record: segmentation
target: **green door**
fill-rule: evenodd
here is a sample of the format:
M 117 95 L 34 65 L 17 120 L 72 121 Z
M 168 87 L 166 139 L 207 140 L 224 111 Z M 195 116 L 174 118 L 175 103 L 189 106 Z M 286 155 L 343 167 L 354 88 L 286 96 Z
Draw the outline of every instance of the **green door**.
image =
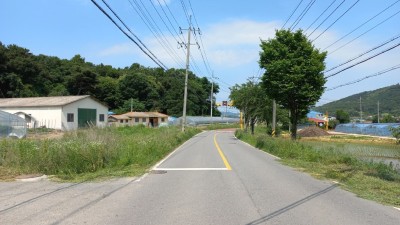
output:
M 90 126 L 96 126 L 96 116 L 97 112 L 96 109 L 92 109 L 78 108 L 78 128 L 82 128 Z

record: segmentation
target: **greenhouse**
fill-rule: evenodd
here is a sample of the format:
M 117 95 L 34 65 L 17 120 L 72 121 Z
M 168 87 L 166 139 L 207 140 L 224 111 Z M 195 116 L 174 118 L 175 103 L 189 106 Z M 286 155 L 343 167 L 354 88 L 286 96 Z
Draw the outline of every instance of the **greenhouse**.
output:
M 0 111 L 0 137 L 7 137 L 22 138 L 26 136 L 27 130 L 26 121 L 22 118 L 16 115 L 12 114 L 2 111 Z
M 348 123 L 346 124 L 340 124 L 336 126 L 335 131 L 344 133 L 361 134 L 366 135 L 381 136 L 385 136 L 389 137 L 393 135 L 392 134 L 390 130 L 391 127 L 396 127 L 400 126 L 400 124 L 398 123 L 375 123 L 367 124 L 363 123 L 363 124 L 352 123 Z
M 191 116 L 187 116 L 186 119 L 186 124 L 189 126 L 195 126 L 211 124 L 215 123 L 216 124 L 226 124 L 239 123 L 239 118 L 216 117 L 211 117 Z M 174 119 L 176 120 L 170 121 L 170 124 L 174 125 L 178 125 L 182 124 L 182 117 L 178 118 Z

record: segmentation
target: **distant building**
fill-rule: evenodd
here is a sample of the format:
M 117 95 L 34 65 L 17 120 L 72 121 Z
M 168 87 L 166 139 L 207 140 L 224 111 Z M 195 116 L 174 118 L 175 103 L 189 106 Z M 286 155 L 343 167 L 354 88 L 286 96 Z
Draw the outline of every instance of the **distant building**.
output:
M 17 115 L 25 119 L 28 128 L 37 128 L 42 127 L 60 130 L 73 130 L 90 126 L 95 126 L 102 127 L 107 125 L 107 120 L 108 106 L 96 100 L 88 95 L 82 96 L 68 96 L 46 97 L 14 98 L 0 98 L 0 110 Z
M 158 127 L 161 125 L 167 125 L 168 123 L 168 115 L 163 114 L 158 112 L 130 112 L 120 115 L 110 115 L 109 118 L 109 123 L 114 126 L 130 126 L 142 124 L 149 127 Z
M 313 123 L 315 123 L 317 126 L 321 127 L 325 125 L 323 124 L 325 124 L 327 120 L 326 121 L 326 116 L 322 113 L 315 111 L 310 111 L 307 115 L 308 120 Z

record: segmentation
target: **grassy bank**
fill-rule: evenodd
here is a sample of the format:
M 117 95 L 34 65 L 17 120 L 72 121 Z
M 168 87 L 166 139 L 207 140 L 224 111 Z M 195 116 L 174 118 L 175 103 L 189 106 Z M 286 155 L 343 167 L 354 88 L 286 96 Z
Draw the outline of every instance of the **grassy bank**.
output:
M 320 179 L 328 179 L 338 181 L 343 188 L 357 194 L 358 196 L 385 204 L 400 206 L 400 174 L 394 170 L 391 166 L 380 163 L 373 163 L 360 160 L 349 152 L 343 150 L 340 146 L 346 145 L 314 145 L 297 141 L 295 142 L 285 138 L 272 138 L 265 134 L 264 130 L 257 129 L 254 136 L 242 131 L 237 131 L 236 136 L 240 139 L 256 147 L 279 157 L 284 164 L 291 166 L 308 173 Z
M 135 127 L 126 127 L 99 129 L 91 129 L 65 133 L 62 138 L 54 139 L 0 139 L 0 178 L 5 179 L 10 179 L 20 174 L 39 174 L 54 175 L 60 179 L 73 180 L 91 179 L 98 177 L 127 176 L 136 176 L 142 174 L 152 165 L 161 159 L 178 146 L 199 132 L 199 130 L 190 128 L 184 133 L 180 132 L 180 128 L 175 127 L 152 129 L 140 126 Z

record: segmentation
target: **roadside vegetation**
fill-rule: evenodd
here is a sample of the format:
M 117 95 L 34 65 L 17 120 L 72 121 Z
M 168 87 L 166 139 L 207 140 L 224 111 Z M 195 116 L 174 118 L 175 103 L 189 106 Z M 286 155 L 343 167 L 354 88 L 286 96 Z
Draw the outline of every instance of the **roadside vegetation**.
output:
M 363 160 L 358 157 L 357 153 L 364 152 L 379 151 L 381 145 L 391 145 L 387 143 L 374 143 L 366 144 L 365 139 L 362 139 L 363 143 L 359 144 L 355 143 L 351 143 L 351 148 L 356 150 L 356 155 L 347 149 L 349 144 L 344 139 L 336 138 L 333 143 L 309 140 L 307 141 L 301 139 L 297 141 L 292 141 L 288 138 L 281 137 L 273 138 L 268 135 L 265 128 L 258 127 L 254 135 L 240 130 L 236 131 L 236 137 L 258 148 L 281 158 L 282 162 L 299 170 L 309 173 L 313 176 L 320 179 L 327 179 L 339 182 L 341 187 L 354 193 L 361 197 L 389 205 L 400 206 L 400 176 L 399 172 L 395 170 L 391 164 L 375 163 L 370 160 Z M 386 146 L 388 150 L 385 154 L 400 154 L 400 150 L 397 145 L 393 142 L 390 147 Z
M 0 179 L 5 180 L 10 180 L 21 174 L 39 174 L 54 175 L 55 179 L 74 181 L 78 181 L 105 177 L 124 176 L 137 176 L 143 174 L 153 165 L 177 147 L 200 131 L 199 129 L 191 128 L 187 128 L 186 132 L 182 133 L 178 127 L 168 127 L 156 129 L 147 128 L 143 126 L 137 126 L 135 127 L 125 127 L 98 129 L 88 129 L 65 133 L 61 138 L 49 139 L 0 139 Z

